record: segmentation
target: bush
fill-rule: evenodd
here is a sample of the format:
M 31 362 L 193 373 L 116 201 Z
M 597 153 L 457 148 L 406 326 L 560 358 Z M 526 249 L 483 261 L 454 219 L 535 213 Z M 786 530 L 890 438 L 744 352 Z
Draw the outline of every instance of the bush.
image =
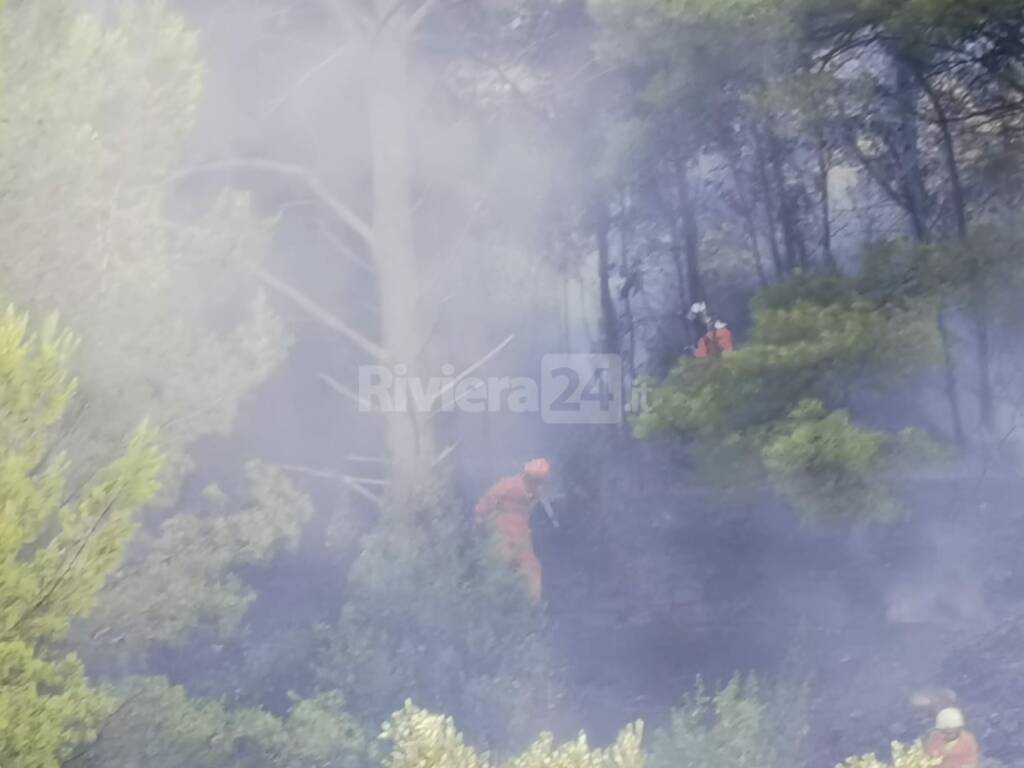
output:
M 318 679 L 325 688 L 343 690 L 353 709 L 368 726 L 382 721 L 408 697 L 455 715 L 475 740 L 503 748 L 525 741 L 538 731 L 553 705 L 557 689 L 543 633 L 543 613 L 532 604 L 520 580 L 494 550 L 486 537 L 479 535 L 455 503 L 441 491 L 426 494 L 415 509 L 385 512 L 377 529 L 367 536 L 351 570 L 339 623 L 324 633 L 325 643 L 318 661 Z
M 635 422 L 640 438 L 666 432 L 682 435 L 701 456 L 723 452 L 749 456 L 806 514 L 824 517 L 846 516 L 891 517 L 897 507 L 884 483 L 878 482 L 881 466 L 916 443 L 908 436 L 864 429 L 856 423 L 848 409 L 852 387 L 887 383 L 939 358 L 933 305 L 927 301 L 910 305 L 880 304 L 858 293 L 853 282 L 830 278 L 801 278 L 763 292 L 754 302 L 755 324 L 750 340 L 735 352 L 714 360 L 683 359 L 652 396 L 652 407 Z
M 652 738 L 649 768 L 791 768 L 805 763 L 806 734 L 808 726 L 806 694 L 803 690 L 777 687 L 767 692 L 763 691 L 754 677 L 743 679 L 738 676 L 716 694 L 710 695 L 699 679 L 695 690 L 685 698 L 681 706 L 672 711 L 668 726 L 655 732 Z
M 488 754 L 481 754 L 466 744 L 451 718 L 429 713 L 407 701 L 403 709 L 395 713 L 384 727 L 380 739 L 392 743 L 391 751 L 383 762 L 385 768 L 492 768 L 496 765 Z M 556 746 L 552 734 L 544 733 L 519 756 L 499 765 L 503 768 L 644 768 L 646 757 L 642 749 L 643 725 L 639 721 L 624 729 L 608 749 L 591 749 L 583 732 L 573 741 Z
M 96 744 L 82 752 L 82 765 L 91 768 L 144 764 L 169 768 L 308 768 L 315 766 L 338 768 L 360 768 L 367 765 L 367 741 L 359 727 L 346 712 L 344 699 L 336 693 L 296 702 L 285 717 L 279 718 L 263 710 L 248 708 L 227 709 L 221 701 L 191 697 L 183 687 L 172 685 L 162 678 L 132 678 L 124 681 L 113 694 L 126 703 L 105 724 L 102 736 Z

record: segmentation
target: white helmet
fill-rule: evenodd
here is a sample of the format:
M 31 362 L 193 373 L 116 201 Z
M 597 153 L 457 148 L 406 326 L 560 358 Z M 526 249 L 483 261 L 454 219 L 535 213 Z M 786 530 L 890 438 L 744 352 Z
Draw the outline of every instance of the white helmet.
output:
M 949 707 L 939 711 L 936 717 L 935 726 L 936 730 L 957 730 L 965 727 L 965 720 L 961 710 L 954 707 Z
M 723 321 L 716 321 L 714 324 L 714 328 L 717 330 L 724 330 L 729 326 Z

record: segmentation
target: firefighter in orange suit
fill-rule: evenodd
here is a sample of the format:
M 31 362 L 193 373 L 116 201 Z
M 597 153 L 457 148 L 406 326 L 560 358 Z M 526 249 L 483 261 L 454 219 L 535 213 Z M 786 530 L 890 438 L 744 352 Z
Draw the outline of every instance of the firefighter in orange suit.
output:
M 542 567 L 534 551 L 530 521 L 532 514 L 541 500 L 541 488 L 551 477 L 551 466 L 546 459 L 536 459 L 529 462 L 519 474 L 499 480 L 479 501 L 476 507 L 477 520 L 481 524 L 490 526 L 496 534 L 502 553 L 525 580 L 529 593 L 534 602 L 539 602 L 542 595 Z
M 694 356 L 701 359 L 716 358 L 734 351 L 734 341 L 732 332 L 726 323 L 713 317 L 709 310 L 706 302 L 701 301 L 693 304 L 687 316 L 689 320 L 699 323 L 704 331 L 694 350 Z
M 924 748 L 928 755 L 940 759 L 939 768 L 979 768 L 981 760 L 979 744 L 973 734 L 967 730 L 963 713 L 958 707 L 947 707 L 937 714 L 934 728 L 924 740 Z
M 716 321 L 705 335 L 699 340 L 695 353 L 696 358 L 711 358 L 720 356 L 734 351 L 734 344 L 732 332 L 724 322 Z

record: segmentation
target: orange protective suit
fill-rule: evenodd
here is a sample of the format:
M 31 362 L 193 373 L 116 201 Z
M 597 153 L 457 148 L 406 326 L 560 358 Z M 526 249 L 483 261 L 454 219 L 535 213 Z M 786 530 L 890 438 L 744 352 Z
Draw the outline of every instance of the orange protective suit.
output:
M 491 525 L 497 534 L 502 553 L 525 579 L 531 596 L 538 603 L 542 593 L 542 567 L 534 551 L 530 518 L 539 500 L 537 486 L 523 473 L 499 481 L 480 499 L 476 507 L 477 520 L 482 524 Z
M 980 764 L 980 749 L 976 738 L 967 730 L 962 731 L 958 738 L 953 741 L 947 741 L 942 732 L 935 730 L 929 733 L 924 742 L 924 750 L 932 757 L 942 758 L 939 768 L 978 768 Z
M 734 345 L 733 336 L 731 330 L 727 328 L 713 329 L 703 336 L 698 343 L 697 348 L 695 353 L 695 357 L 700 358 L 717 357 L 724 353 L 731 352 L 734 350 Z

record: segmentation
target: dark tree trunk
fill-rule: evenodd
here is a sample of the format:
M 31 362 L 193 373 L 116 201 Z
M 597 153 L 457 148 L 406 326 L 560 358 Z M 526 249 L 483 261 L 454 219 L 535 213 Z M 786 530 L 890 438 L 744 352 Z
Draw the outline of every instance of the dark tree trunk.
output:
M 785 272 L 777 239 L 777 226 L 772 203 L 773 195 L 772 188 L 767 170 L 767 164 L 762 141 L 758 135 L 755 139 L 756 161 L 758 180 L 762 190 L 762 197 L 766 214 L 769 246 L 777 281 L 781 282 L 785 276 Z
M 819 180 L 818 178 L 821 223 L 821 244 L 823 261 L 827 269 L 834 274 L 839 274 L 839 269 L 832 246 L 831 206 L 829 184 L 830 161 L 829 156 L 829 150 L 823 139 L 819 147 Z
M 684 238 L 680 221 L 677 182 L 680 172 L 677 166 L 671 165 L 670 194 L 658 194 L 656 198 L 663 215 L 670 237 L 669 252 L 676 275 L 676 284 L 680 306 L 679 316 L 681 329 L 688 338 L 691 334 L 689 326 L 685 318 L 691 304 L 686 268 L 684 261 Z
M 929 202 L 924 172 L 920 158 L 918 117 L 919 83 L 914 72 L 897 49 L 889 49 L 889 57 L 895 72 L 897 128 L 888 148 L 898 172 L 893 180 L 886 178 L 860 150 L 855 135 L 848 143 L 852 152 L 858 156 L 865 170 L 892 201 L 906 213 L 912 236 L 917 243 L 925 245 L 931 242 Z M 944 389 L 949 404 L 952 432 L 957 443 L 963 445 L 966 441 L 954 365 L 953 340 L 946 321 L 946 300 L 940 292 L 937 323 L 943 349 L 944 363 Z
M 757 229 L 756 216 L 756 193 L 748 194 L 739 172 L 737 159 L 732 152 L 727 152 L 726 156 L 729 167 L 738 208 L 751 246 L 751 251 L 755 268 L 759 283 L 762 288 L 767 287 L 768 281 L 764 266 Z
M 908 215 L 914 237 L 921 242 L 930 241 L 930 231 L 928 209 L 928 196 L 920 156 L 917 101 L 918 91 L 912 75 L 904 64 L 897 59 L 895 63 L 896 69 L 896 88 L 899 119 L 899 130 L 896 148 L 897 163 L 902 175 L 901 181 L 905 198 L 903 206 Z
M 958 238 L 963 250 L 962 257 L 968 260 L 975 328 L 975 349 L 977 356 L 978 389 L 980 420 L 983 427 L 989 430 L 993 427 L 994 409 L 991 373 L 989 325 L 986 308 L 986 296 L 983 271 L 979 256 L 968 242 L 969 233 L 966 200 L 953 137 L 946 112 L 938 95 L 923 76 L 919 76 L 919 80 L 935 111 L 940 129 L 943 153 L 950 182 L 951 198 Z
M 793 217 L 791 198 L 787 191 L 783 172 L 781 152 L 777 139 L 771 135 L 769 142 L 771 149 L 769 163 L 774 195 L 778 203 L 779 222 L 781 226 L 785 256 L 785 267 L 788 274 L 794 273 L 799 263 L 798 252 Z
M 806 243 L 804 239 L 802 231 L 797 222 L 793 229 L 793 233 L 794 241 L 798 257 L 798 263 L 801 271 L 805 273 L 809 271 L 810 267 L 810 259 Z
M 758 278 L 759 284 L 763 288 L 767 287 L 769 283 L 764 267 L 762 254 L 755 219 L 753 212 L 748 212 L 745 217 L 745 222 L 747 230 L 748 236 L 750 240 L 755 269 Z
M 686 274 L 683 257 L 683 247 L 679 239 L 678 227 L 673 226 L 671 235 L 672 239 L 670 246 L 670 250 L 676 274 L 680 305 L 680 315 L 685 321 L 685 317 L 692 303 L 688 299 L 688 294 Z M 682 324 L 687 327 L 685 322 Z
M 921 244 L 931 242 L 928 209 L 928 195 L 920 155 L 918 117 L 918 102 L 919 90 L 913 70 L 897 53 L 893 58 L 895 68 L 900 122 L 899 142 L 896 148 L 898 162 L 903 174 L 903 186 L 905 194 L 905 206 L 915 239 Z M 938 311 L 938 327 L 944 355 L 944 386 L 949 404 L 953 435 L 956 442 L 962 446 L 966 441 L 954 364 L 953 339 L 945 320 L 946 310 L 946 299 L 940 296 Z

